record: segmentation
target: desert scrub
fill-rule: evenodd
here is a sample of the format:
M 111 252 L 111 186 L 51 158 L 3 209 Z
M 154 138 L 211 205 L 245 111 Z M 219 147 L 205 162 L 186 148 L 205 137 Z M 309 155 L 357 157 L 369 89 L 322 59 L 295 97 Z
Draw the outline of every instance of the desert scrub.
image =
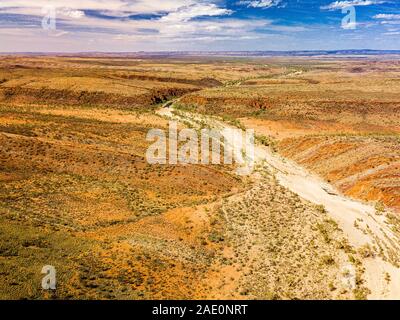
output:
M 354 298 L 357 300 L 367 300 L 368 295 L 370 294 L 370 290 L 368 288 L 362 287 L 363 288 L 353 290 Z
M 222 115 L 221 117 L 223 121 L 227 123 L 244 131 L 246 130 L 246 128 L 238 119 L 233 117 L 229 115 Z
M 223 242 L 224 240 L 224 236 L 221 234 L 217 232 L 213 232 L 209 234 L 208 238 L 211 242 L 218 243 Z
M 385 207 L 383 203 L 381 202 L 377 202 L 375 205 L 375 211 L 377 215 L 382 215 L 385 211 Z
M 323 214 L 326 214 L 327 213 L 326 208 L 322 205 L 316 205 L 315 207 L 317 211 Z
M 176 101 L 173 105 L 175 110 L 185 111 L 190 112 L 195 112 L 197 110 L 197 106 L 193 104 L 184 104 L 177 102 Z
M 256 141 L 257 141 L 263 145 L 270 148 L 273 152 L 277 152 L 277 146 L 276 141 L 275 141 L 270 137 L 268 137 L 264 135 L 256 135 Z
M 391 228 L 395 233 L 400 234 L 400 219 L 397 215 L 392 213 L 388 213 L 387 216 L 387 220 L 391 227 Z
M 323 222 L 319 223 L 316 224 L 316 230 L 318 230 L 322 236 L 326 244 L 327 243 L 331 243 L 332 239 L 333 239 L 332 234 L 333 236 L 334 232 L 339 231 L 338 225 L 337 224 L 334 220 L 330 219 L 325 219 Z
M 362 258 L 367 258 L 374 257 L 374 252 L 370 245 L 371 244 L 366 244 L 364 245 L 358 249 L 358 252 Z
M 0 128 L 0 132 L 1 132 L 20 135 L 28 137 L 37 137 L 38 135 L 35 131 L 35 126 L 31 124 L 24 124 L 22 125 L 13 125 L 9 126 L 1 125 Z
M 329 255 L 324 255 L 321 260 L 322 264 L 330 266 L 335 264 L 335 261 L 333 257 Z

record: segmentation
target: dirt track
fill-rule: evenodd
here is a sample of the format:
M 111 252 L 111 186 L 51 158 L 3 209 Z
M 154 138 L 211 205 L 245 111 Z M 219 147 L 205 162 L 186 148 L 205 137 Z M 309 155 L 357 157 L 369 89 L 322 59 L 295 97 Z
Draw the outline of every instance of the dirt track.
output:
M 400 274 L 399 261 L 400 238 L 392 229 L 385 215 L 377 214 L 375 208 L 367 204 L 353 200 L 342 195 L 329 184 L 298 165 L 272 152 L 267 147 L 256 145 L 254 159 L 256 163 L 264 163 L 273 171 L 280 184 L 301 197 L 315 204 L 324 206 L 330 217 L 336 221 L 347 237 L 351 245 L 360 251 L 368 247 L 368 252 L 363 259 L 362 263 L 365 270 L 363 277 L 370 292 L 369 299 L 400 299 Z M 185 120 L 194 124 L 200 119 L 205 120 L 210 127 L 221 129 L 231 127 L 215 118 L 206 117 L 189 113 L 184 113 L 184 119 L 181 112 L 178 117 L 173 111 L 173 105 L 168 104 L 166 108 L 159 110 L 159 114 L 176 120 Z M 234 145 L 238 142 L 227 140 L 228 144 Z

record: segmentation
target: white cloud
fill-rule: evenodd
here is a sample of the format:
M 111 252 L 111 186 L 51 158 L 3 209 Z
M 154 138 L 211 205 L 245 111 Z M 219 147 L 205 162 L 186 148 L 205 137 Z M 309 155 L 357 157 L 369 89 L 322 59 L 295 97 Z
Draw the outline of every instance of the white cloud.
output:
M 357 27 L 357 23 L 355 22 L 349 22 L 351 23 L 343 24 L 342 23 L 341 28 L 347 30 L 351 30 L 356 28 Z
M 389 36 L 394 35 L 400 35 L 400 32 L 398 31 L 396 32 L 388 32 L 383 34 L 386 35 L 391 35 Z
M 394 25 L 396 26 L 400 24 L 400 14 L 378 14 L 373 17 L 373 18 L 379 20 L 381 25 L 385 25 L 389 26 Z M 387 35 L 392 35 L 392 33 L 388 32 L 390 33 L 384 33 Z M 395 32 L 394 34 L 396 34 Z
M 9 24 L 0 24 L 0 51 L 36 50 L 51 51 L 63 51 L 108 50 L 112 51 L 125 50 L 173 49 L 193 47 L 201 47 L 203 43 L 225 43 L 229 41 L 235 44 L 238 40 L 247 41 L 253 41 L 260 45 L 267 39 L 289 39 L 290 33 L 306 31 L 305 27 L 275 25 L 272 20 L 264 19 L 243 19 L 229 17 L 234 12 L 224 6 L 225 0 L 97 0 L 34 0 L 0 0 L 0 13 L 11 13 L 20 15 L 20 19 L 27 19 L 31 23 L 11 28 Z M 43 16 L 41 9 L 54 3 L 57 14 L 57 29 L 52 32 L 47 32 L 43 30 L 38 22 Z M 266 8 L 281 5 L 282 0 L 260 0 L 258 1 L 247 1 L 247 5 L 256 8 Z M 161 14 L 151 19 L 126 19 L 132 14 Z M 93 10 L 99 13 L 114 17 L 116 19 L 105 19 L 84 11 Z M 232 44 L 233 48 L 238 49 L 237 45 Z M 215 18 L 224 15 L 224 19 Z
M 173 12 L 171 12 L 167 15 L 161 18 L 160 21 L 169 22 L 185 22 L 197 17 L 212 16 L 218 16 L 229 15 L 233 13 L 233 11 L 223 8 L 221 8 L 216 5 L 211 3 L 207 4 L 198 3 L 193 5 L 187 6 L 182 7 Z
M 84 11 L 80 10 L 75 10 L 68 8 L 61 8 L 57 10 L 57 12 L 58 14 L 63 16 L 75 19 L 78 19 L 84 17 L 85 15 Z
M 282 1 L 280 0 L 244 0 L 237 3 L 240 5 L 245 5 L 248 7 L 256 8 L 260 8 L 264 9 L 277 6 L 281 4 Z
M 400 14 L 378 14 L 373 17 L 375 19 L 392 20 L 400 20 Z
M 55 1 L 45 0 L 2 0 L 0 4 L 0 8 L 39 8 L 46 7 L 50 5 L 59 8 L 69 8 L 72 10 L 86 10 L 84 9 L 99 10 L 120 12 L 143 13 L 166 12 L 174 11 L 183 6 L 194 4 L 198 1 L 192 0 L 172 0 L 168 1 L 162 0 L 154 0 L 150 1 L 146 0 L 59 0 Z
M 379 22 L 383 25 L 398 25 L 400 24 L 400 20 L 386 20 Z
M 164 24 L 159 28 L 160 36 L 165 37 L 181 38 L 181 39 L 197 37 L 199 38 L 206 37 L 245 37 L 258 35 L 253 30 L 257 28 L 267 28 L 271 26 L 272 22 L 269 20 L 259 20 L 255 19 L 253 20 L 233 19 L 229 18 L 224 20 L 202 21 L 195 21 Z
M 155 33 L 165 38 L 178 36 L 189 37 L 193 34 L 199 34 L 206 33 L 210 35 L 214 32 L 223 32 L 236 28 L 235 32 L 238 36 L 244 33 L 247 37 L 252 26 L 260 26 L 259 22 L 250 21 L 243 23 L 238 19 L 219 21 L 215 23 L 214 19 L 208 19 L 211 17 L 232 15 L 233 11 L 217 5 L 223 2 L 219 0 L 151 0 L 106 0 L 60 0 L 56 2 L 45 0 L 15 0 L 11 1 L 5 0 L 0 2 L 0 13 L 12 13 L 27 16 L 34 16 L 43 17 L 42 8 L 47 7 L 52 3 L 56 4 L 57 18 L 61 19 L 57 26 L 58 31 L 68 31 L 76 35 L 90 32 L 94 35 L 102 34 L 119 35 L 125 34 L 128 38 L 141 37 L 156 38 Z M 163 13 L 162 18 L 136 20 L 128 19 L 105 19 L 85 14 L 84 10 L 92 10 L 115 17 L 121 18 L 136 14 L 146 14 Z M 148 35 L 143 35 L 143 30 L 151 30 Z M 196 17 L 206 17 L 201 21 L 196 21 Z
M 346 1 L 336 1 L 331 3 L 331 4 L 324 6 L 321 7 L 321 9 L 326 10 L 337 10 L 345 8 L 351 6 L 366 6 L 380 4 L 387 2 L 386 0 L 348 0 Z
M 202 16 L 214 16 L 227 15 L 233 13 L 233 11 L 218 6 L 214 2 L 219 3 L 222 1 L 216 0 L 167 0 L 169 1 L 161 0 L 86 0 L 59 0 L 55 1 L 43 0 L 12 0 L 1 0 L 0 5 L 0 12 L 14 13 L 19 14 L 41 16 L 41 8 L 54 7 L 61 16 L 77 19 L 85 16 L 84 10 L 90 10 L 114 17 L 126 17 L 137 14 L 167 14 L 163 18 L 164 21 L 187 21 L 194 18 Z

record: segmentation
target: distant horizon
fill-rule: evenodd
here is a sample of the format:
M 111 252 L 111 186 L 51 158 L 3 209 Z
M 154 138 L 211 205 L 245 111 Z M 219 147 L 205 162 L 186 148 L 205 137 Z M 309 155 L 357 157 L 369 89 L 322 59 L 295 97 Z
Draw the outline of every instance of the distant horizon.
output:
M 144 50 L 140 51 L 52 51 L 26 51 L 4 52 L 0 51 L 0 55 L 10 55 L 27 54 L 38 55 L 42 54 L 49 55 L 51 54 L 56 55 L 78 55 L 93 54 L 118 55 L 127 54 L 125 55 L 134 54 L 208 54 L 252 54 L 252 53 L 256 54 L 271 53 L 269 54 L 280 53 L 294 54 L 299 53 L 317 53 L 329 55 L 329 54 L 342 53 L 350 55 L 354 54 L 355 55 L 360 54 L 373 55 L 376 53 L 384 55 L 393 53 L 400 54 L 400 49 L 343 49 L 321 50 L 315 49 L 317 50 L 169 50 L 147 51 Z

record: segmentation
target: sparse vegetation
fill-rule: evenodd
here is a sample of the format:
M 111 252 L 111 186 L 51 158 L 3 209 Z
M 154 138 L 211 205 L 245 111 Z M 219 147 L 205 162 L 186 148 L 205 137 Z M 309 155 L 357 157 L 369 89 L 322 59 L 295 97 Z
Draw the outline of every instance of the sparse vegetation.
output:
M 168 120 L 153 112 L 170 100 L 176 116 L 191 111 L 218 119 L 238 128 L 255 127 L 257 142 L 307 167 L 332 183 L 339 191 L 356 198 L 376 202 L 376 218 L 386 218 L 394 234 L 400 234 L 397 212 L 399 208 L 399 112 L 397 77 L 398 65 L 389 61 L 343 60 L 339 61 L 303 60 L 213 60 L 191 62 L 165 59 L 157 60 L 50 57 L 0 57 L 0 299 L 358 299 L 366 299 L 370 293 L 363 280 L 363 260 L 379 257 L 395 265 L 399 261 L 392 238 L 354 248 L 324 206 L 311 204 L 280 185 L 273 169 L 259 165 L 254 176 L 243 178 L 233 175 L 234 166 L 188 166 L 150 165 L 145 162 L 145 153 L 149 144 L 145 137 L 150 128 L 167 129 Z M 53 264 L 60 275 L 58 288 L 53 294 L 40 290 L 41 266 Z M 341 267 L 349 262 L 358 269 L 355 291 L 343 289 L 340 280 Z M 210 123 L 201 118 L 180 123 L 183 127 L 208 128 Z M 373 233 L 367 223 L 355 219 L 353 227 L 367 235 Z M 388 284 L 394 281 L 388 273 L 383 277 Z M 389 79 L 386 73 L 389 65 L 392 71 Z M 370 65 L 371 73 L 363 73 Z

